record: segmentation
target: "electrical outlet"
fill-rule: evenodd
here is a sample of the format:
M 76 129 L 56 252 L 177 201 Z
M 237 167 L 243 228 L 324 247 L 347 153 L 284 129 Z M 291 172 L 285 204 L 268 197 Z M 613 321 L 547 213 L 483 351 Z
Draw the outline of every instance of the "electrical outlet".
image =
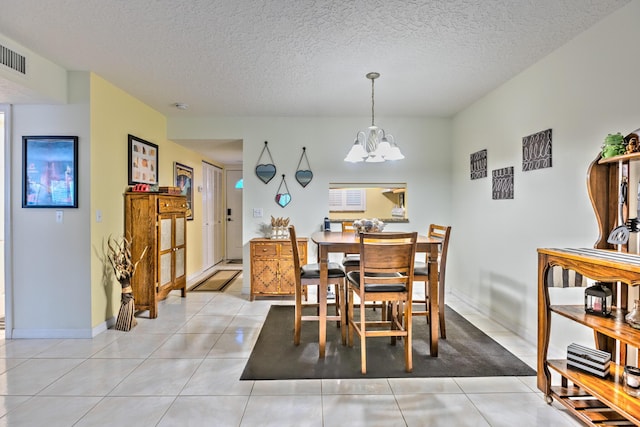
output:
M 61 210 L 57 210 L 56 213 L 56 223 L 63 223 L 63 211 Z
M 263 209 L 261 208 L 253 208 L 253 217 L 256 218 L 262 218 L 263 216 Z

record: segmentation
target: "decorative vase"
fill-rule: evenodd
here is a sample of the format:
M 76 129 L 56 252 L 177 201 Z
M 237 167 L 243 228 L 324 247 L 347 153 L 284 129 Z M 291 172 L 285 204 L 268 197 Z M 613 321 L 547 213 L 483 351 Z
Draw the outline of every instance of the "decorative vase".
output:
M 374 232 L 382 232 L 384 228 L 385 223 L 376 218 L 371 219 L 362 219 L 354 221 L 353 224 L 354 229 L 357 233 Z
M 635 300 L 634 303 L 634 307 L 625 317 L 626 322 L 631 326 L 636 329 L 640 329 L 640 300 Z

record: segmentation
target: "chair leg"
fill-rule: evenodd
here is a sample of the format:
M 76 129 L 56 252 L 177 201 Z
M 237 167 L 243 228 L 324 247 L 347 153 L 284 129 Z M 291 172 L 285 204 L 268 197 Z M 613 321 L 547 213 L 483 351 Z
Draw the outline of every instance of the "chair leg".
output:
M 424 280 L 425 291 L 424 289 L 425 295 L 425 302 L 424 300 L 425 306 L 425 311 L 429 311 L 429 291 L 428 293 L 429 287 L 429 283 L 428 278 Z
M 446 339 L 445 317 L 445 313 L 444 290 L 444 286 L 439 286 L 439 299 L 438 303 L 439 309 L 439 320 L 440 336 L 442 339 Z
M 389 307 L 389 311 L 390 313 L 385 320 L 391 322 L 389 327 L 393 330 L 397 330 L 396 323 L 397 318 L 398 320 L 398 303 L 394 301 L 395 302 L 383 302 L 383 306 L 386 305 Z M 398 336 L 391 336 L 391 345 L 395 346 L 397 341 Z
M 339 323 L 339 325 L 341 332 L 342 345 L 346 345 L 347 341 L 347 320 L 345 300 L 346 299 L 345 288 L 345 284 L 344 283 L 336 285 L 336 307 L 339 303 L 339 313 L 341 320 Z
M 366 327 L 365 322 L 366 324 L 365 306 L 364 301 L 361 301 L 360 306 L 360 330 L 361 352 L 361 373 L 366 374 L 367 359 L 366 358 Z
M 404 342 L 405 348 L 405 368 L 408 373 L 412 372 L 413 367 L 412 360 L 412 327 L 411 314 L 412 310 L 411 301 L 409 300 L 404 304 L 403 317 L 408 320 L 405 324 L 405 331 L 408 333 Z
M 354 293 L 352 289 L 348 288 L 346 292 L 351 294 L 347 301 L 348 308 L 347 317 L 348 326 L 347 335 L 347 339 L 349 347 L 353 347 L 354 331 L 353 321 L 354 317 L 354 303 L 353 305 L 354 297 Z
M 300 341 L 302 317 L 302 289 L 297 288 L 295 292 L 295 310 L 294 317 L 295 315 L 294 324 L 294 345 L 299 345 Z

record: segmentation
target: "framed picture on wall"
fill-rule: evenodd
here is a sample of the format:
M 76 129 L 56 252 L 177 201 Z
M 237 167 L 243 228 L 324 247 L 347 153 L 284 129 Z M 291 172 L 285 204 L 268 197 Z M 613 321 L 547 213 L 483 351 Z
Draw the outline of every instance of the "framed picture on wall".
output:
M 23 136 L 23 177 L 22 208 L 78 208 L 77 170 L 78 158 L 78 136 Z
M 187 200 L 187 220 L 193 220 L 193 209 L 192 211 L 193 203 L 193 168 L 189 167 L 175 161 L 174 166 L 175 171 L 174 175 L 175 179 L 175 186 L 180 188 L 180 194 L 186 196 Z
M 158 147 L 157 145 L 129 134 L 128 137 L 128 184 L 132 185 L 140 183 L 145 184 L 154 185 L 158 184 L 158 177 L 159 173 L 158 164 Z

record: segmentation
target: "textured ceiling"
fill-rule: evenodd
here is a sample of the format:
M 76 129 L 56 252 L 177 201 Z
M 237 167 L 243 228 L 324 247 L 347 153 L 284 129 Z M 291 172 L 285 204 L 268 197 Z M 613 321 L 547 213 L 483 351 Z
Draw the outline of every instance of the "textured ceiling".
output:
M 91 70 L 168 116 L 345 116 L 369 116 L 371 83 L 363 76 L 371 70 L 382 73 L 375 86 L 376 116 L 451 116 L 561 46 L 630 0 L 356 0 L 352 1 L 292 0 L 15 0 L 0 0 L 0 33 L 70 70 Z M 7 94 L 21 92 L 0 83 L 0 102 L 12 101 Z M 176 101 L 190 105 L 186 112 L 171 107 Z

